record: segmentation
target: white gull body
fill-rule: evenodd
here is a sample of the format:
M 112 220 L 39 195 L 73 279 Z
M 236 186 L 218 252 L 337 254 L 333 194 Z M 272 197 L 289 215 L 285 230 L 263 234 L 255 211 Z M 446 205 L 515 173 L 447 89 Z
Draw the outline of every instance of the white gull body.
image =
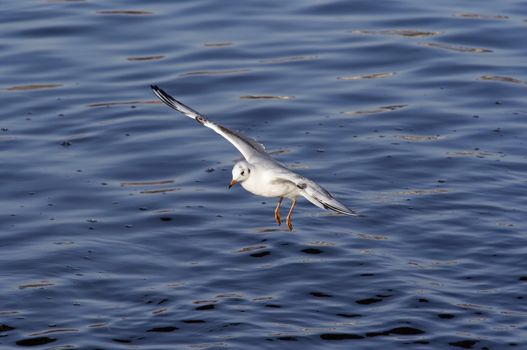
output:
M 265 151 L 264 147 L 253 139 L 224 127 L 209 120 L 199 113 L 173 98 L 157 86 L 151 85 L 152 90 L 160 100 L 170 107 L 195 120 L 200 124 L 213 130 L 225 138 L 238 149 L 245 159 L 235 164 L 232 171 L 233 178 L 228 188 L 239 182 L 246 191 L 257 195 L 267 197 L 275 197 L 279 198 L 275 211 L 275 218 L 278 224 L 282 224 L 279 210 L 283 198 L 289 198 L 292 202 L 287 218 L 288 229 L 292 231 L 291 216 L 298 196 L 302 196 L 318 207 L 343 214 L 356 216 L 356 213 L 334 198 L 329 192 L 313 181 L 290 170 L 285 166 L 275 160 Z

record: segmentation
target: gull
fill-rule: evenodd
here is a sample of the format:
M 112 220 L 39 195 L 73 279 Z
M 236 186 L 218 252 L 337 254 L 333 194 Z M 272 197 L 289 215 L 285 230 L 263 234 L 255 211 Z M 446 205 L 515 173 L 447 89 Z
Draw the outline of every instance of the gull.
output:
M 263 146 L 255 140 L 240 133 L 231 130 L 206 118 L 206 117 L 175 99 L 156 85 L 151 85 L 153 92 L 163 103 L 188 117 L 192 118 L 201 125 L 211 129 L 225 138 L 243 155 L 244 159 L 236 163 L 232 170 L 232 179 L 228 187 L 229 189 L 238 182 L 247 191 L 256 195 L 266 197 L 277 197 L 278 201 L 274 213 L 277 224 L 281 225 L 280 207 L 284 198 L 291 199 L 291 205 L 286 220 L 287 225 L 290 231 L 292 230 L 291 217 L 297 201 L 297 196 L 302 196 L 317 207 L 347 215 L 357 216 L 356 212 L 348 208 L 336 199 L 325 189 L 313 181 L 290 170 L 284 165 L 273 159 L 265 150 Z

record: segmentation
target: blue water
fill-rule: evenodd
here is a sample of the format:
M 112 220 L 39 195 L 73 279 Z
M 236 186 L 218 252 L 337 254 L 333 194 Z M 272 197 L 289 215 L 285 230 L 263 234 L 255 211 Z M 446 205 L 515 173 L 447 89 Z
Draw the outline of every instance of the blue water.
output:
M 522 349 L 527 341 L 527 152 L 527 44 L 527 6 L 526 2 L 421 1 L 251 1 L 237 4 L 217 1 L 173 1 L 29 0 L 2 2 L 0 37 L 0 281 L 0 348 L 85 349 L 457 349 Z M 335 216 L 302 200 L 294 211 L 292 232 L 274 222 L 274 199 L 255 197 L 238 187 L 227 190 L 231 168 L 241 155 L 219 136 L 159 103 L 148 87 L 155 83 L 213 120 L 257 138 L 280 161 L 321 184 L 362 217 Z

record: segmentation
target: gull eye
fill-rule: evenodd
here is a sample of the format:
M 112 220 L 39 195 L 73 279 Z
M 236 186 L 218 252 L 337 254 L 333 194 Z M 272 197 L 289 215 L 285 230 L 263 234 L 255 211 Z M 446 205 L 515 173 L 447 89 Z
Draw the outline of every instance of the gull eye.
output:
M 241 174 L 243 176 L 245 171 L 242 171 Z

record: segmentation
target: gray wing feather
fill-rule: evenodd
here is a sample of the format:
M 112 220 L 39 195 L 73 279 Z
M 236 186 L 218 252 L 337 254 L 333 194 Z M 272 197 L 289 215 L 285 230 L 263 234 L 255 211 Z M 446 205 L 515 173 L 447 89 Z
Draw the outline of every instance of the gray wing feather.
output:
M 301 194 L 309 201 L 315 205 L 321 208 L 329 210 L 346 215 L 357 216 L 358 214 L 352 210 L 348 208 L 343 204 L 337 200 L 326 190 L 317 184 L 309 180 L 308 183 L 304 183 L 306 186 L 302 189 Z
M 154 93 L 163 103 L 181 113 L 197 121 L 198 123 L 211 129 L 225 138 L 241 152 L 245 159 L 249 161 L 255 157 L 269 157 L 263 146 L 255 140 L 251 138 L 231 130 L 219 124 L 213 122 L 209 120 L 204 116 L 198 112 L 178 101 L 160 88 L 158 86 L 152 85 L 151 87 Z
M 348 208 L 342 203 L 337 200 L 326 190 L 315 182 L 292 172 L 286 177 L 277 180 L 280 181 L 292 183 L 300 190 L 300 194 L 309 201 L 316 206 L 323 209 L 329 210 L 346 215 L 357 216 L 358 214 L 354 211 Z

